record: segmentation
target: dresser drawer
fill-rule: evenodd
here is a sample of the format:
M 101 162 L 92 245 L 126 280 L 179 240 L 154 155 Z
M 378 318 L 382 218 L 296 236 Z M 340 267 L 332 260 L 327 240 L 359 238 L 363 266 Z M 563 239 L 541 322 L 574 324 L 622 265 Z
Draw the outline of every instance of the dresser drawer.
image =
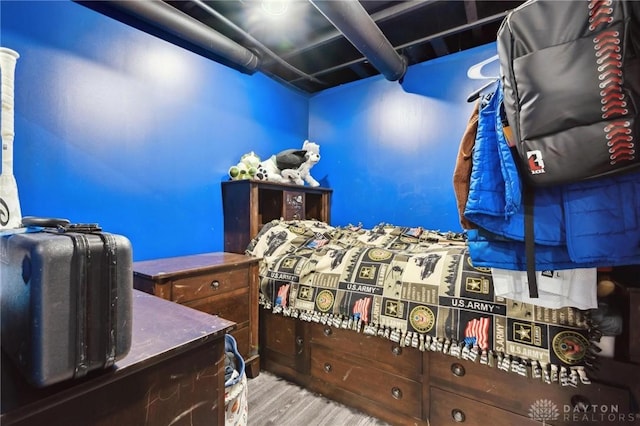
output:
M 260 312 L 260 326 L 261 334 L 260 343 L 261 347 L 266 348 L 270 350 L 287 356 L 294 357 L 302 352 L 304 346 L 309 344 L 303 340 L 303 335 L 299 331 L 306 323 L 296 319 L 273 313 L 269 310 L 263 308 Z
M 248 268 L 236 268 L 191 276 L 174 280 L 172 290 L 172 300 L 178 303 L 184 303 L 199 299 L 217 295 L 225 292 L 248 287 L 249 279 L 249 272 Z
M 353 358 L 346 354 L 318 345 L 312 345 L 311 352 L 311 376 L 350 392 L 359 395 L 395 411 L 417 418 L 422 418 L 422 387 L 421 383 L 380 370 L 374 368 L 365 360 L 358 364 Z
M 355 335 L 353 330 L 346 330 L 319 324 L 312 324 L 311 338 L 313 344 L 321 345 L 360 357 L 374 363 L 376 368 L 386 370 L 418 381 L 422 372 L 422 352 L 414 348 L 402 347 L 397 343 L 381 337 L 365 335 L 361 333 Z
M 520 416 L 510 412 L 486 405 L 470 399 L 436 388 L 432 387 L 430 391 L 430 424 L 439 426 L 454 425 L 472 425 L 476 426 L 485 425 L 497 426 L 532 425 L 540 425 L 540 422 L 535 421 L 528 417 Z
M 261 367 L 279 376 L 300 384 L 308 380 L 310 356 L 310 334 L 307 322 L 273 313 L 269 309 L 261 308 L 259 312 L 259 324 L 260 334 L 259 339 L 261 362 Z
M 184 305 L 210 314 L 219 316 L 223 318 L 237 323 L 238 327 L 247 325 L 249 320 L 249 311 L 250 307 L 249 292 L 246 288 L 244 289 L 226 293 L 219 295 L 184 303 Z
M 595 382 L 588 385 L 568 386 L 564 387 L 557 383 L 547 384 L 538 379 L 527 378 L 473 362 L 460 360 L 444 354 L 432 353 L 430 357 L 430 384 L 450 391 L 527 416 L 532 405 L 542 400 L 547 400 L 556 406 L 560 412 L 571 412 L 581 406 L 613 407 L 621 413 L 630 413 L 631 395 L 628 390 Z M 563 424 L 561 420 L 553 424 Z

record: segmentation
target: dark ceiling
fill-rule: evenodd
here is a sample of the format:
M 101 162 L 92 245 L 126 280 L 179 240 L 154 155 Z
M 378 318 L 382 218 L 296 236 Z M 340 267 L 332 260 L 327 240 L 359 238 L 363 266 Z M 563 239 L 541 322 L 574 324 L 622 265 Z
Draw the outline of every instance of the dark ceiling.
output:
M 177 1 L 143 0 L 154 6 L 162 6 L 159 15 L 143 13 L 131 5 L 141 1 L 78 1 L 90 8 L 245 73 L 261 72 L 287 86 L 306 93 L 312 93 L 382 73 L 370 56 L 365 56 L 364 51 L 343 28 L 339 29 L 320 10 L 323 2 L 335 7 L 338 2 L 356 3 L 354 7 L 366 11 L 365 17 L 377 32 L 378 28 L 407 67 L 411 65 L 495 41 L 498 28 L 507 12 L 523 3 L 523 1 L 476 1 L 470 0 L 442 1 L 424 0 L 420 1 L 294 0 L 255 0 Z M 210 47 L 207 31 L 217 37 L 221 36 L 247 49 L 252 57 L 243 64 Z M 173 24 L 189 27 L 177 31 Z M 193 29 L 200 31 L 194 37 Z

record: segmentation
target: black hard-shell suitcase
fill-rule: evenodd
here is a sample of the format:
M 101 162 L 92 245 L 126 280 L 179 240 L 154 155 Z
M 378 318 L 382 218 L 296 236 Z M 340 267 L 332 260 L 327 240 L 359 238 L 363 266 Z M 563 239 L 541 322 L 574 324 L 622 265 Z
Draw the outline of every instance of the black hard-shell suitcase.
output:
M 128 353 L 131 345 L 131 329 L 133 280 L 131 243 L 126 237 L 101 231 L 97 225 L 72 225 L 64 220 L 43 220 L 35 218 L 25 218 L 21 229 L 13 234 L 0 236 L 0 254 L 1 346 L 28 381 L 39 388 L 69 379 L 82 377 L 92 370 L 108 368 Z

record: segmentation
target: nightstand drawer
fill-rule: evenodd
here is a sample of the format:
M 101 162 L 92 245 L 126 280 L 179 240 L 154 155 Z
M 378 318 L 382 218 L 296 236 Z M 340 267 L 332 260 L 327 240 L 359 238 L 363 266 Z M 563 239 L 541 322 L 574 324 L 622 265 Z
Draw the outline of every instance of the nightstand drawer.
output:
M 204 299 L 200 299 L 186 303 L 184 305 L 210 314 L 219 316 L 223 318 L 237 323 L 238 327 L 247 325 L 249 318 L 249 310 L 250 308 L 249 293 L 247 289 L 242 290 L 218 296 L 214 296 Z
M 422 418 L 422 383 L 373 368 L 364 358 L 361 364 L 356 362 L 353 357 L 318 345 L 312 345 L 311 354 L 311 373 L 312 377 L 337 386 L 342 389 L 376 402 L 395 411 L 417 418 Z
M 535 421 L 528 417 L 520 416 L 507 411 L 492 407 L 464 397 L 432 387 L 430 391 L 430 414 L 429 418 L 430 424 L 440 426 L 465 424 L 466 425 L 488 425 L 497 426 L 530 425 L 539 425 L 540 422 Z
M 242 288 L 247 288 L 249 280 L 249 272 L 247 268 L 242 268 L 197 275 L 174 280 L 172 291 L 172 300 L 179 303 L 184 303 L 199 299 L 218 295 L 222 293 Z

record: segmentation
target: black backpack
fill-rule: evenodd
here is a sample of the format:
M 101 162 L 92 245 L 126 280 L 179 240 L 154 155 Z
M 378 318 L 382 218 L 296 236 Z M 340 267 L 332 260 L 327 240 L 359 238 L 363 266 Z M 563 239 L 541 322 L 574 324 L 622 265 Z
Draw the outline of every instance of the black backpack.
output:
M 497 42 L 504 96 L 504 111 L 512 132 L 519 167 L 525 182 L 535 187 L 574 182 L 640 168 L 640 156 L 637 150 L 637 143 L 640 136 L 640 27 L 640 2 L 608 0 L 574 1 L 548 1 L 530 0 L 508 14 L 498 31 Z

